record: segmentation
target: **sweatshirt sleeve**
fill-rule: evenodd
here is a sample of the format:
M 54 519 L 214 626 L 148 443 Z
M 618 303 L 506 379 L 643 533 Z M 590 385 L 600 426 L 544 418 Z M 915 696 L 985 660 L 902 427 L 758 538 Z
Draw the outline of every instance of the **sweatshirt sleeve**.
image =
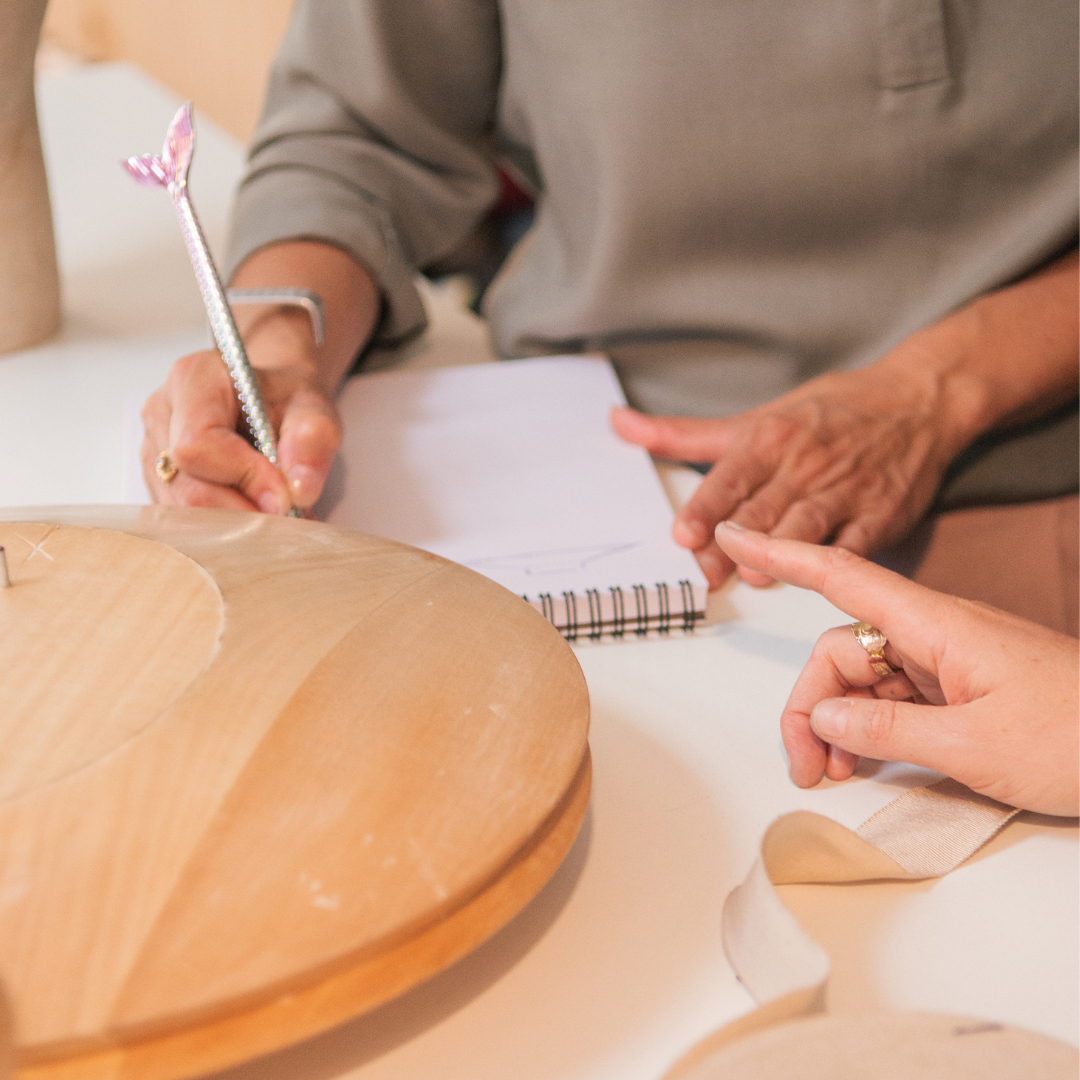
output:
M 415 270 L 453 250 L 497 197 L 498 183 L 491 150 L 501 63 L 496 0 L 298 0 L 271 71 L 265 104 L 235 203 L 227 263 L 228 276 L 256 249 L 289 239 L 315 239 L 341 247 L 369 269 L 381 289 L 385 310 L 374 340 L 383 345 L 400 341 L 425 327 L 423 308 L 412 281 Z

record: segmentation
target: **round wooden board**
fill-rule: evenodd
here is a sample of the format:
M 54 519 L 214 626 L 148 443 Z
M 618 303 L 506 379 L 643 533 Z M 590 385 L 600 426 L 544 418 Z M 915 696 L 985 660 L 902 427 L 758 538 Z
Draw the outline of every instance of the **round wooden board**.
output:
M 224 512 L 151 507 L 3 511 L 0 528 L 13 584 L 0 592 L 0 638 L 18 659 L 0 673 L 0 978 L 13 1004 L 20 1077 L 176 1078 L 196 1075 L 296 1041 L 375 1006 L 444 968 L 508 921 L 544 885 L 573 841 L 589 800 L 588 703 L 583 677 L 571 651 L 548 623 L 513 595 L 473 572 L 409 547 L 316 523 Z

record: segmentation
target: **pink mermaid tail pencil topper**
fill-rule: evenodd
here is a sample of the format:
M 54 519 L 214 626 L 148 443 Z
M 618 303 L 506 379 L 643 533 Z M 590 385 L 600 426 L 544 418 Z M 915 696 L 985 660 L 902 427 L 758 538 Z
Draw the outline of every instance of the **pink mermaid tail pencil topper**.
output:
M 253 370 L 248 359 L 225 293 L 188 193 L 187 177 L 194 149 L 194 133 L 191 103 L 187 102 L 179 109 L 168 128 L 161 156 L 148 155 L 134 156 L 123 162 L 124 167 L 135 180 L 147 186 L 165 188 L 171 197 L 207 313 L 214 338 L 232 378 L 242 410 L 256 447 L 273 463 L 278 463 L 275 438 Z M 295 508 L 289 511 L 291 516 L 300 516 Z
M 188 172 L 194 149 L 194 133 L 191 102 L 186 102 L 176 113 L 167 131 L 161 158 L 149 154 L 132 157 L 122 164 L 138 182 L 151 187 L 165 187 L 174 199 L 179 198 L 186 188 Z

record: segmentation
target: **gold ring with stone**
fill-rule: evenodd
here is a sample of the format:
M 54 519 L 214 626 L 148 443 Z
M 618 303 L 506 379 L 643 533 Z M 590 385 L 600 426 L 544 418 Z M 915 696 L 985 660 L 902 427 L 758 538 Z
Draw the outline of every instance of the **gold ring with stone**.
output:
M 163 484 L 169 484 L 174 480 L 179 470 L 173 461 L 168 449 L 159 454 L 155 460 L 155 470 L 158 477 Z
M 856 639 L 867 653 L 873 670 L 879 675 L 883 677 L 897 673 L 900 669 L 891 665 L 884 655 L 884 649 L 887 643 L 887 638 L 880 630 L 865 622 L 860 621 L 851 624 L 851 629 Z

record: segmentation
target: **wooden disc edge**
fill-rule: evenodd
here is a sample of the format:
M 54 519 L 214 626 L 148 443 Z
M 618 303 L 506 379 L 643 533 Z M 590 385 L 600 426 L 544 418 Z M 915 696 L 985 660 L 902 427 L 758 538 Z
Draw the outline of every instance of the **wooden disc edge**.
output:
M 588 807 L 591 788 L 591 753 L 588 747 L 563 800 L 541 830 L 516 856 L 496 880 L 442 921 L 387 952 L 338 971 L 326 979 L 243 1012 L 130 1045 L 56 1060 L 25 1063 L 16 1070 L 16 1080 L 119 1080 L 130 1077 L 142 1080 L 180 1080 L 236 1065 L 300 1042 L 374 1009 L 449 967 L 507 924 L 538 893 L 556 871 L 575 840 Z

